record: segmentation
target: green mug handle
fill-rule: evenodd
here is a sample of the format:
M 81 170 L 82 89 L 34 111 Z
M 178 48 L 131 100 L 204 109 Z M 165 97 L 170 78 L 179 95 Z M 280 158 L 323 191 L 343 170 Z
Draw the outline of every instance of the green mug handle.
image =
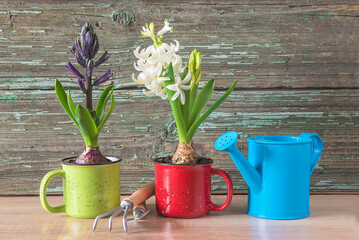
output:
M 64 170 L 53 170 L 45 175 L 42 180 L 40 187 L 40 192 L 39 190 L 40 196 L 40 200 L 43 208 L 47 211 L 51 213 L 56 213 L 65 212 L 65 203 L 63 203 L 60 205 L 55 207 L 51 207 L 48 203 L 46 195 L 46 192 L 49 181 L 53 178 L 57 176 L 59 176 L 65 179 L 65 174 Z

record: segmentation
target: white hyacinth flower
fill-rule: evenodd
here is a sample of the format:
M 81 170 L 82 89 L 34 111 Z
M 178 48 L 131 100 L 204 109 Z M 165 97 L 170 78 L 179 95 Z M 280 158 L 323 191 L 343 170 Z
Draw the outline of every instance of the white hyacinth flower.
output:
M 185 103 L 185 94 L 183 90 L 188 90 L 191 88 L 192 82 L 188 85 L 187 84 L 191 79 L 191 74 L 189 71 L 188 73 L 184 79 L 183 80 L 179 79 L 178 81 L 176 78 L 176 83 L 171 85 L 168 85 L 167 88 L 168 89 L 176 92 L 171 99 L 173 101 L 175 101 L 180 95 L 180 100 L 182 105 L 186 104 Z
M 161 36 L 165 33 L 169 31 L 172 31 L 172 27 L 169 27 L 169 22 L 168 24 L 167 18 L 164 23 L 165 23 L 165 25 L 157 34 L 157 36 Z
M 179 50 L 179 42 L 175 40 L 175 44 L 171 43 L 169 44 L 161 42 L 162 36 L 167 32 L 172 31 L 172 27 L 170 27 L 168 21 L 165 19 L 165 26 L 154 36 L 154 24 L 152 23 L 143 27 L 142 36 L 151 38 L 154 42 L 154 44 L 142 50 L 138 47 L 134 50 L 134 54 L 138 60 L 134 64 L 134 68 L 141 73 L 136 78 L 134 74 L 131 76 L 136 83 L 144 84 L 147 90 L 142 90 L 146 96 L 157 95 L 164 99 L 168 98 L 162 81 L 166 81 L 171 80 L 164 76 L 166 69 L 172 61 L 173 70 L 176 83 L 166 87 L 169 89 L 176 92 L 171 100 L 173 101 L 180 96 L 181 104 L 185 104 L 185 97 L 184 90 L 189 90 L 192 84 L 186 85 L 191 79 L 190 71 L 182 81 L 181 76 L 185 68 L 182 62 L 182 58 L 175 53 Z

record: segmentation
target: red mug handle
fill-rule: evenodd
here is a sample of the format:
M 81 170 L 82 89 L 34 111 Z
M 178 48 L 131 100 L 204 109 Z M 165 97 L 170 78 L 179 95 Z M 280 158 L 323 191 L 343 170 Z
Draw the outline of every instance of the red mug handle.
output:
M 227 190 L 227 198 L 224 204 L 222 205 L 217 205 L 215 204 L 211 201 L 209 205 L 209 210 L 212 211 L 221 211 L 227 208 L 230 204 L 232 200 L 233 194 L 233 184 L 231 178 L 229 174 L 223 170 L 214 168 L 212 168 L 210 172 L 210 176 L 215 175 L 219 175 L 224 178 L 225 182 L 226 180 Z

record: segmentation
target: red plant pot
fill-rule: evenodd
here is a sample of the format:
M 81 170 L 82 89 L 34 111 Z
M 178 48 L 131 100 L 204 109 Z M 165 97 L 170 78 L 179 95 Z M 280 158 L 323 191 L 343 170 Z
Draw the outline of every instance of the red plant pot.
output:
M 211 167 L 212 162 L 204 164 L 190 165 L 176 165 L 157 162 L 154 162 L 155 170 L 155 183 L 156 209 L 159 214 L 166 217 L 181 218 L 190 218 L 199 217 L 205 215 L 210 211 L 221 211 L 227 208 L 231 202 L 233 194 L 233 185 L 229 174 L 222 170 L 213 168 Z M 227 186 L 227 198 L 224 204 L 220 206 L 215 204 L 210 200 L 211 196 L 211 176 L 217 174 L 222 176 L 226 182 Z

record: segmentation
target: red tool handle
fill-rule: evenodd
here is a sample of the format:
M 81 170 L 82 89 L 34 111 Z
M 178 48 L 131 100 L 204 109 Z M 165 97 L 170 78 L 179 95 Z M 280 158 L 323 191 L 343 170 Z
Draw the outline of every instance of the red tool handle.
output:
M 134 206 L 139 205 L 144 202 L 153 195 L 154 195 L 155 189 L 155 182 L 152 182 L 148 183 L 136 191 L 129 197 L 124 199 L 124 200 L 132 202 Z

